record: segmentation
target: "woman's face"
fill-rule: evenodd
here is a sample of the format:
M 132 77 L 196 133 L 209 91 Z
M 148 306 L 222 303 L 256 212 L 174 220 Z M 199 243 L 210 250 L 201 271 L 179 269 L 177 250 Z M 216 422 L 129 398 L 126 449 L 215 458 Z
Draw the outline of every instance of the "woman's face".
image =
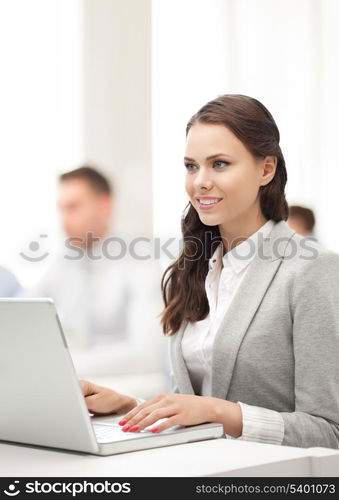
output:
M 201 221 L 207 225 L 218 225 L 220 229 L 225 228 L 226 232 L 248 225 L 248 221 L 264 219 L 260 209 L 259 190 L 260 186 L 268 183 L 274 177 L 276 161 L 276 157 L 256 158 L 248 151 L 244 145 L 227 127 L 217 124 L 208 124 L 197 122 L 191 128 L 187 136 L 185 156 L 186 178 L 185 187 L 191 203 L 198 213 Z

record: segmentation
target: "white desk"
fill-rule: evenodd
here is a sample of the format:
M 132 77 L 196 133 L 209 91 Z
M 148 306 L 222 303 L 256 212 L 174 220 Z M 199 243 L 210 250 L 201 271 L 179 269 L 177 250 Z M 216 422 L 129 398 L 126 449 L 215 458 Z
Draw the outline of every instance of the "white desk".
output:
M 32 477 L 36 476 L 47 477 L 93 477 L 188 476 L 217 476 L 222 477 L 261 476 L 270 477 L 274 476 L 285 477 L 339 476 L 339 451 L 325 448 L 297 448 L 223 439 L 212 440 L 104 457 L 88 455 L 78 453 L 57 451 L 41 448 L 0 443 L 0 476 L 5 477 Z

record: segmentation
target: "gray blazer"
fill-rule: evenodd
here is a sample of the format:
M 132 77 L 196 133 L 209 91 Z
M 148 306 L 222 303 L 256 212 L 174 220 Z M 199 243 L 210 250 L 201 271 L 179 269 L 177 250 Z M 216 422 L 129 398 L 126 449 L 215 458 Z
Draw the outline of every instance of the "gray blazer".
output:
M 311 447 L 315 446 L 339 448 L 339 254 L 326 249 L 316 242 L 300 236 L 293 232 L 283 220 L 275 224 L 269 237 L 263 241 L 217 331 L 212 356 L 212 396 L 235 402 L 240 402 L 280 412 L 284 422 L 284 437 L 281 444 L 300 447 Z M 179 331 L 169 339 L 173 372 L 173 391 L 186 394 L 194 394 L 181 349 L 182 336 L 186 325 L 182 324 Z

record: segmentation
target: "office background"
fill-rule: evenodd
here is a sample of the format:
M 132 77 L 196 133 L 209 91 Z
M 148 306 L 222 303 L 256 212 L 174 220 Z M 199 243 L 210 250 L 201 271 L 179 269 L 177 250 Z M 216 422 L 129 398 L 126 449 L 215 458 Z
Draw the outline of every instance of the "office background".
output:
M 186 123 L 192 114 L 207 101 L 223 93 L 244 93 L 260 99 L 273 114 L 281 133 L 281 144 L 288 170 L 287 198 L 290 204 L 304 204 L 314 209 L 317 219 L 316 236 L 325 245 L 339 252 L 339 232 L 337 228 L 337 186 L 338 182 L 337 133 L 339 65 L 339 3 L 334 0 L 94 0 L 0 0 L 0 42 L 1 64 L 0 103 L 1 167 L 0 201 L 2 236 L 0 263 L 14 272 L 25 287 L 33 285 L 47 268 L 62 233 L 56 207 L 58 174 L 87 162 L 99 167 L 116 183 L 117 191 L 116 230 L 132 236 L 180 237 L 180 217 L 187 200 L 184 190 L 183 155 Z M 19 255 L 35 255 L 49 253 L 46 258 L 33 263 Z

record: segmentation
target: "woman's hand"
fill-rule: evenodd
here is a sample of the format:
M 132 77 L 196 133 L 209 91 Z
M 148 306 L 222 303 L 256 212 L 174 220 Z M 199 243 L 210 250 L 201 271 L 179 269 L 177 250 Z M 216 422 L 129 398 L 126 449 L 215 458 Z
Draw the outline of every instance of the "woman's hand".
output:
M 177 394 L 163 394 L 137 406 L 126 414 L 119 424 L 125 427 L 121 430 L 135 432 L 152 425 L 160 419 L 167 418 L 167 420 L 152 428 L 151 432 L 160 432 L 173 426 L 178 425 L 187 426 L 210 422 L 218 422 L 224 424 L 224 432 L 235 437 L 239 437 L 242 432 L 242 418 L 241 409 L 239 404 L 217 398 L 191 395 Z
M 80 384 L 85 398 L 85 401 L 90 412 L 96 415 L 106 415 L 114 413 L 124 413 L 129 411 L 137 405 L 137 402 L 133 398 L 121 394 L 108 388 L 84 380 L 80 380 Z

